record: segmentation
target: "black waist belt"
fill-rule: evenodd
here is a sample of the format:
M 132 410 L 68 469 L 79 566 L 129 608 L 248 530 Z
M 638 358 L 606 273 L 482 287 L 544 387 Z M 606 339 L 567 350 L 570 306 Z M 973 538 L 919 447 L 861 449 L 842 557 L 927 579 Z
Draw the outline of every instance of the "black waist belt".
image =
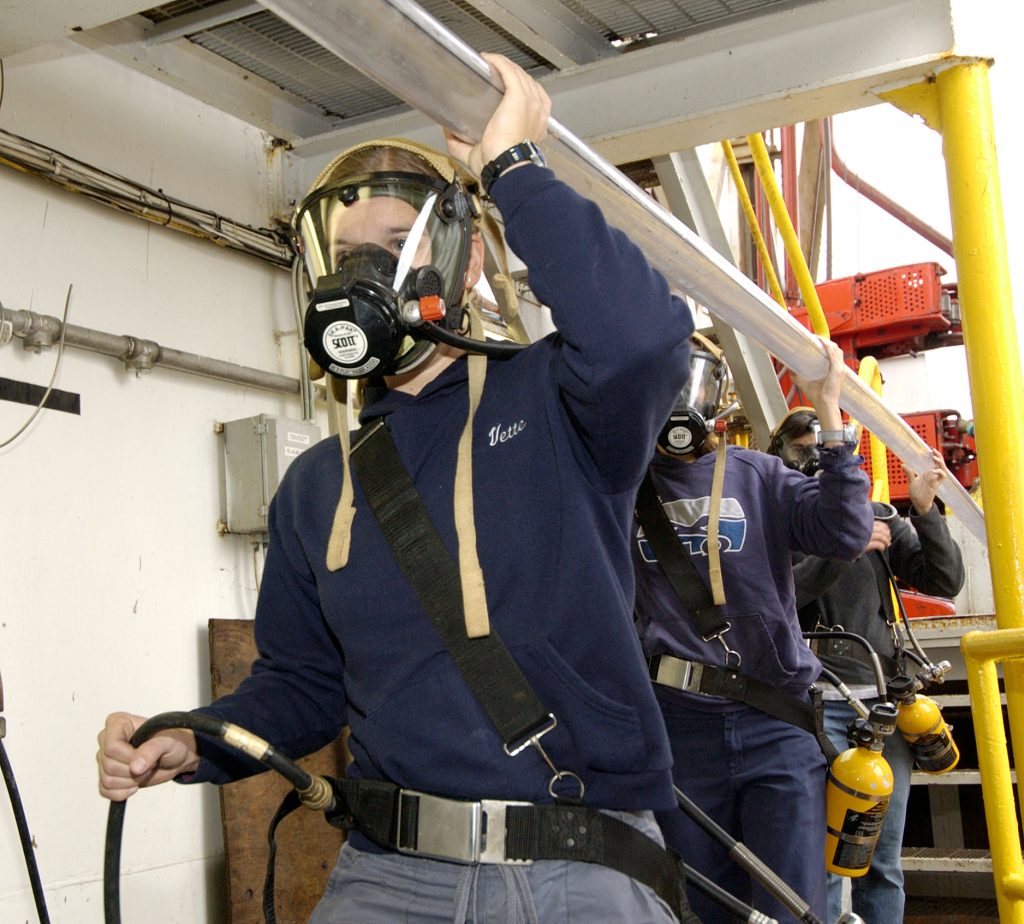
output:
M 654 682 L 693 694 L 723 697 L 743 703 L 810 733 L 816 737 L 829 763 L 838 755 L 838 751 L 824 733 L 820 692 L 812 691 L 810 699 L 805 701 L 731 669 L 678 658 L 668 655 L 660 655 L 649 659 L 650 676 Z
M 536 860 L 568 860 L 594 863 L 616 870 L 651 888 L 677 915 L 683 907 L 682 877 L 678 857 L 639 830 L 592 807 L 562 804 L 536 805 L 524 802 L 493 800 L 464 801 L 408 790 L 384 781 L 331 779 L 337 806 L 326 813 L 327 820 L 338 828 L 355 828 L 379 846 L 406 854 L 468 864 L 529 864 Z M 270 827 L 271 852 L 265 894 L 265 906 L 273 893 L 274 833 L 278 823 L 300 803 L 294 790 L 287 795 Z

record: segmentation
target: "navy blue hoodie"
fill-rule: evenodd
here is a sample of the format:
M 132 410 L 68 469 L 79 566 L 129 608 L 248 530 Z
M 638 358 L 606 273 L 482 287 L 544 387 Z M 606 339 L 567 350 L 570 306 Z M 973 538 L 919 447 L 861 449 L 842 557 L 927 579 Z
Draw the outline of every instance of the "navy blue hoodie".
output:
M 868 478 L 858 466 L 862 460 L 847 447 L 821 449 L 821 475 L 812 478 L 786 468 L 776 456 L 729 446 L 719 527 L 722 571 L 726 598 L 722 614 L 733 626 L 725 638 L 741 657 L 740 672 L 801 697 L 819 674 L 821 665 L 803 640 L 797 617 L 790 549 L 850 561 L 862 553 L 872 533 L 872 511 L 867 498 Z M 639 629 L 647 655 L 670 654 L 684 659 L 725 666 L 725 649 L 716 641 L 704 642 L 666 577 L 638 526 L 633 551 L 638 577 L 636 609 Z M 713 452 L 689 463 L 659 456 L 651 465 L 652 477 L 664 507 L 704 583 L 708 587 L 707 523 L 715 456 Z M 686 694 L 658 684 L 658 695 L 702 709 L 732 708 L 728 700 Z
M 556 767 L 581 775 L 590 805 L 629 811 L 673 806 L 668 742 L 632 623 L 634 581 L 629 549 L 634 495 L 653 450 L 654 440 L 687 376 L 691 314 L 627 237 L 607 225 L 599 209 L 537 166 L 506 173 L 493 187 L 510 245 L 528 267 L 531 289 L 551 309 L 558 332 L 506 360 L 491 360 L 473 432 L 473 477 L 476 529 L 491 621 L 558 725 L 543 741 Z M 269 548 L 255 620 L 259 660 L 237 691 L 202 710 L 250 729 L 290 756 L 305 755 L 335 738 L 347 721 L 354 763 L 347 773 L 452 797 L 548 801 L 549 770 L 532 748 L 511 759 L 401 574 L 358 485 L 349 564 L 333 574 L 325 568 L 325 550 L 343 477 L 338 441 L 332 437 L 306 452 L 290 466 L 271 507 Z M 383 417 L 406 467 L 448 549 L 457 556 L 452 500 L 457 446 L 467 415 L 467 364 L 462 357 L 415 396 L 383 389 L 371 392 L 362 420 Z M 196 780 L 226 781 L 251 771 L 251 766 L 206 743 Z

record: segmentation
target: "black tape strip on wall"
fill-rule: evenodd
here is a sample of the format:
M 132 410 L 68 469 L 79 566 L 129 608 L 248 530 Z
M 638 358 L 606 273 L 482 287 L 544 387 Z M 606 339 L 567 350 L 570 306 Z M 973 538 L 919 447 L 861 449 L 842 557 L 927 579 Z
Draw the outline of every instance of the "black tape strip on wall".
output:
M 0 399 L 38 407 L 46 392 L 46 388 L 29 383 L 22 382 L 0 377 Z M 53 389 L 47 397 L 44 408 L 80 415 L 80 394 Z

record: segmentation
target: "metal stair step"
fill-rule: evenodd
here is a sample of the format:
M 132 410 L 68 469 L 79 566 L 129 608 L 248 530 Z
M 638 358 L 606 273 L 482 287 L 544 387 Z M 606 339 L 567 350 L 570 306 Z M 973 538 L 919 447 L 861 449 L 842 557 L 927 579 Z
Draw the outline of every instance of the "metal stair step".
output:
M 990 853 L 987 849 L 918 847 L 904 847 L 901 856 L 902 865 L 905 871 L 954 872 L 991 873 L 993 868 Z
M 981 785 L 980 771 L 976 770 L 966 769 L 964 770 L 955 770 L 940 774 L 931 774 L 920 771 L 913 771 L 911 775 L 911 785 Z M 1011 769 L 1011 781 L 1015 786 L 1017 778 L 1015 769 Z

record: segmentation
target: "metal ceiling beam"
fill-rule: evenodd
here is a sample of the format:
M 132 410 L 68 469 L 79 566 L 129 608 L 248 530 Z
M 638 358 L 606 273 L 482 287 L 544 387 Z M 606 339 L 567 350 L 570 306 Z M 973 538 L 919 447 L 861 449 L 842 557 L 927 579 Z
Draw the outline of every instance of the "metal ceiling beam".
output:
M 266 5 L 285 20 L 436 121 L 465 136 L 478 138 L 501 97 L 495 77 L 479 55 L 410 0 L 266 0 Z M 798 374 L 816 380 L 826 373 L 828 360 L 818 340 L 710 246 L 552 117 L 544 147 L 550 164 L 562 179 L 598 205 L 612 224 L 629 229 L 631 237 L 674 287 L 701 303 L 724 322 L 757 340 Z M 846 369 L 840 405 L 882 439 L 894 453 L 920 472 L 932 466 L 929 446 L 865 383 Z M 961 484 L 948 478 L 940 488 L 939 495 L 974 534 L 984 539 L 984 516 Z
M 170 86 L 217 109 L 234 116 L 275 137 L 290 140 L 324 133 L 333 127 L 332 123 L 314 106 L 284 91 L 258 76 L 247 72 L 196 44 L 183 40 L 152 45 L 147 44 L 147 29 L 152 23 L 139 15 L 70 36 L 71 40 L 120 64 Z
M 728 363 L 744 413 L 751 427 L 758 447 L 764 449 L 768 447 L 772 430 L 788 409 L 771 357 L 763 346 L 713 316 L 713 328 Z M 705 174 L 695 151 L 691 150 L 653 159 L 654 166 L 670 210 L 731 264 L 736 262 Z
M 553 75 L 542 80 L 562 121 L 605 158 L 618 164 L 683 150 L 762 129 L 806 121 L 879 103 L 876 93 L 883 87 L 920 82 L 949 60 L 954 47 L 949 0 L 822 0 L 730 24 Z M 335 133 L 299 144 L 299 151 L 313 156 L 353 144 L 345 127 Z M 393 135 L 387 120 L 380 121 L 377 135 Z
M 619 52 L 600 33 L 593 29 L 557 0 L 468 0 L 469 5 L 559 69 L 571 67 L 617 56 Z

